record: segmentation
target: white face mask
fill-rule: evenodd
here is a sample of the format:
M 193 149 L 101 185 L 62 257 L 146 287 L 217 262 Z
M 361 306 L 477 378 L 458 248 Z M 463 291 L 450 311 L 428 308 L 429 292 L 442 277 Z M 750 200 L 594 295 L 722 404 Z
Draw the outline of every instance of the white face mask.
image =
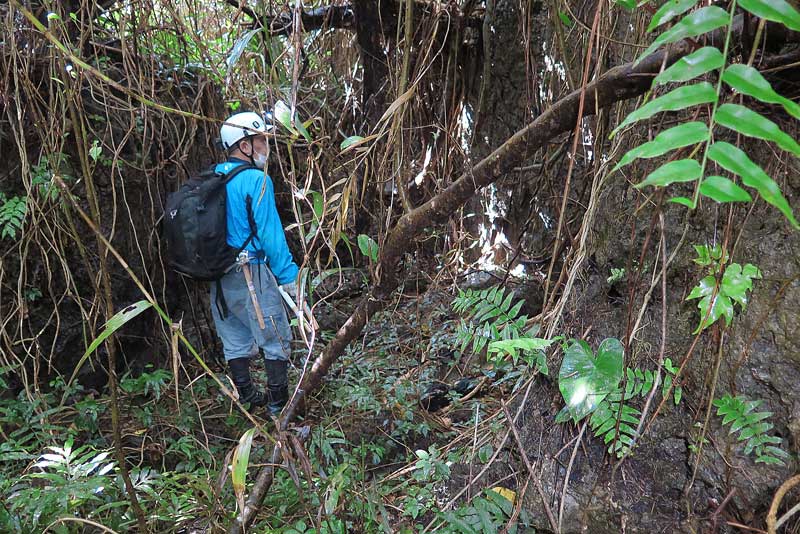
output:
M 252 157 L 254 163 L 256 167 L 260 169 L 264 169 L 266 165 L 267 161 L 267 155 L 259 152 L 255 152 Z

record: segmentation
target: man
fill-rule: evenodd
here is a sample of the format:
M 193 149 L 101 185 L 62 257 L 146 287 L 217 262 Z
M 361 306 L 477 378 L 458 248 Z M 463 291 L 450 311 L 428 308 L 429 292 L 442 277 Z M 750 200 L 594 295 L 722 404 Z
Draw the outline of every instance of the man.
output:
M 227 174 L 238 165 L 252 165 L 257 168 L 243 171 L 227 183 L 227 243 L 238 250 L 244 243 L 250 261 L 246 267 L 235 267 L 226 273 L 218 284 L 211 284 L 212 314 L 241 403 L 256 407 L 267 405 L 271 414 L 278 415 L 288 399 L 288 382 L 287 371 L 291 332 L 278 286 L 282 285 L 289 295 L 296 294 L 295 280 L 299 271 L 288 248 L 283 229 L 276 207 L 272 180 L 264 171 L 270 153 L 266 134 L 274 128 L 269 115 L 263 117 L 251 111 L 232 115 L 223 124 L 220 133 L 223 148 L 227 151 L 227 161 L 216 166 L 216 172 Z M 255 387 L 250 379 L 249 359 L 256 345 L 263 352 L 268 379 L 266 394 Z M 249 268 L 265 328 L 260 327 L 243 268 Z M 247 217 L 250 203 L 256 235 L 247 243 L 251 230 L 251 222 Z M 222 288 L 222 295 L 218 295 L 218 288 Z

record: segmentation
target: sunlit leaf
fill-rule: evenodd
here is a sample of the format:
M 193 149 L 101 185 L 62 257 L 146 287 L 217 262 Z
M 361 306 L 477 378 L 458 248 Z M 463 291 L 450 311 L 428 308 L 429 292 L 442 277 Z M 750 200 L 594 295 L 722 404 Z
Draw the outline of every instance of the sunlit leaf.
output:
M 765 103 L 778 104 L 782 105 L 787 112 L 796 118 L 800 119 L 800 105 L 797 104 L 775 92 L 767 80 L 761 74 L 757 69 L 743 64 L 735 64 L 726 68 L 723 74 L 723 81 L 739 92 L 758 99 Z
M 346 149 L 353 145 L 355 145 L 361 142 L 365 139 L 363 136 L 356 135 L 350 136 L 343 140 L 340 146 L 340 150 L 344 151 Z
M 725 142 L 716 142 L 708 150 L 708 157 L 727 170 L 740 176 L 744 185 L 756 189 L 761 197 L 768 203 L 779 209 L 795 228 L 800 228 L 800 225 L 794 216 L 791 207 L 783 195 L 777 183 L 770 177 L 741 150 L 737 147 Z
M 251 447 L 256 428 L 251 428 L 242 435 L 234 452 L 232 460 L 232 470 L 231 479 L 233 487 L 237 500 L 240 504 L 240 509 L 243 509 L 244 495 L 245 485 Z
M 716 90 L 712 85 L 706 82 L 693 85 L 679 87 L 651 101 L 630 113 L 620 125 L 611 133 L 611 138 L 620 130 L 629 125 L 642 120 L 647 119 L 660 112 L 675 111 L 685 109 L 696 105 L 715 102 L 717 98 Z
M 686 300 L 701 298 L 698 304 L 701 320 L 694 334 L 710 326 L 721 317 L 725 317 L 726 325 L 730 326 L 734 312 L 733 302 L 737 302 L 744 311 L 747 304 L 747 292 L 752 289 L 752 280 L 761 278 L 761 274 L 757 267 L 749 263 L 743 268 L 738 263 L 732 263 L 727 267 L 719 284 L 713 275 L 705 276 L 688 296 Z
M 357 239 L 358 245 L 362 253 L 373 261 L 376 261 L 378 256 L 379 248 L 376 242 L 370 237 L 364 234 L 360 234 Z
M 591 349 L 584 341 L 575 341 L 566 349 L 559 375 L 559 388 L 566 403 L 572 419 L 577 422 L 593 412 L 604 398 L 610 393 L 615 390 L 623 375 L 623 349 L 621 344 L 617 339 L 610 338 L 603 341 L 597 351 L 597 356 L 593 357 Z
M 695 144 L 705 140 L 708 135 L 708 128 L 704 122 L 693 121 L 679 125 L 664 131 L 659 134 L 651 141 L 643 144 L 627 152 L 616 166 L 614 171 L 626 165 L 639 158 L 651 158 L 660 156 L 672 150 L 683 147 Z
M 235 42 L 232 50 L 226 61 L 229 71 L 238 62 L 243 52 L 247 47 L 253 37 L 262 30 L 258 27 L 257 29 L 249 30 L 244 34 Z
M 721 52 L 715 47 L 708 46 L 701 48 L 677 61 L 672 65 L 657 76 L 654 80 L 654 84 L 663 84 L 671 82 L 684 82 L 695 78 L 712 70 L 721 68 L 725 62 Z
M 695 6 L 699 0 L 669 0 L 663 4 L 654 15 L 647 29 L 647 33 L 653 30 L 657 27 L 671 20 L 676 16 L 680 15 Z
M 715 115 L 715 121 L 721 125 L 747 136 L 774 142 L 781 148 L 800 157 L 800 145 L 790 136 L 784 132 L 772 121 L 742 105 L 728 103 L 720 106 Z
M 708 176 L 702 182 L 700 186 L 700 193 L 703 195 L 721 203 L 732 202 L 748 202 L 752 200 L 751 196 L 743 189 L 729 179 L 721 176 Z
M 729 14 L 721 8 L 716 6 L 708 6 L 693 12 L 686 16 L 672 27 L 661 34 L 655 40 L 639 57 L 637 62 L 646 57 L 663 45 L 680 41 L 686 38 L 693 37 L 712 31 L 725 25 L 729 22 L 730 18 Z
M 700 178 L 702 171 L 700 164 L 696 161 L 691 159 L 682 159 L 665 164 L 649 174 L 645 180 L 634 187 L 641 188 L 647 186 L 659 186 L 663 187 L 673 183 L 690 182 Z
M 742 8 L 759 17 L 774 22 L 779 22 L 791 29 L 796 31 L 800 31 L 800 14 L 785 0 L 739 0 L 738 5 Z

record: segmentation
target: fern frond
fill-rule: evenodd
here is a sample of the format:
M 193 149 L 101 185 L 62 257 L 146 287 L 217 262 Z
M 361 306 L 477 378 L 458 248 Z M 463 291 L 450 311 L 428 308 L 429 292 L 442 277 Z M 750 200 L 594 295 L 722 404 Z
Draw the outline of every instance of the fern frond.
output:
M 723 426 L 730 424 L 729 434 L 738 433 L 737 441 L 745 442 L 744 455 L 756 454 L 756 463 L 765 463 L 779 465 L 785 465 L 782 459 L 788 457 L 788 453 L 773 445 L 781 445 L 781 439 L 768 433 L 774 426 L 765 420 L 772 416 L 772 412 L 755 412 L 756 408 L 761 404 L 762 400 L 749 400 L 742 396 L 726 395 L 712 402 L 718 408 L 717 415 L 723 417 L 722 422 Z

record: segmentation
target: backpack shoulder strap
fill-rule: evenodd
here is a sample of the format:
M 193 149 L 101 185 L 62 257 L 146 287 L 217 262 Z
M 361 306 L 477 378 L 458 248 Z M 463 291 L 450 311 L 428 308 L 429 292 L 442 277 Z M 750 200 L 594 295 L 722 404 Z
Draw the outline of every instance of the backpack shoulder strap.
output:
M 239 165 L 235 167 L 225 175 L 225 182 L 226 184 L 242 172 L 253 169 L 260 170 L 253 165 L 243 164 L 244 165 Z

